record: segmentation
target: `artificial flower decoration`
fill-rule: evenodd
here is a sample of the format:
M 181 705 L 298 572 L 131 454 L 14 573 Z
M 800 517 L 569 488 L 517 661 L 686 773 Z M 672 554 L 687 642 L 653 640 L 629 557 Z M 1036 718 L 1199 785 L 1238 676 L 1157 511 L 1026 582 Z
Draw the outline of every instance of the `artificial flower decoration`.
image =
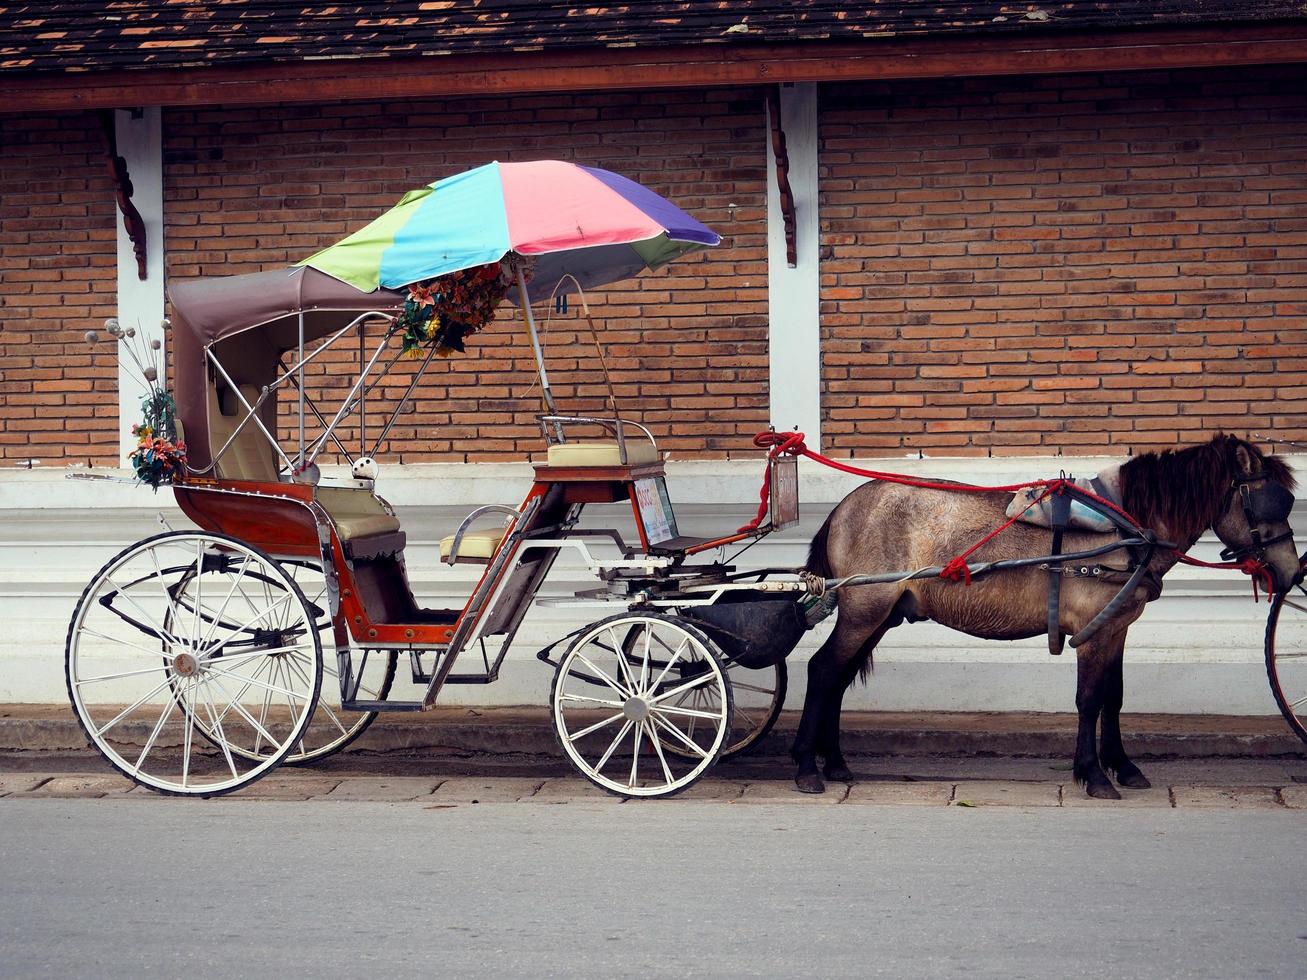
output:
M 403 310 L 392 328 L 401 335 L 403 352 L 415 357 L 422 347 L 434 345 L 436 356 L 446 357 L 465 350 L 465 339 L 482 329 L 494 319 L 496 309 L 516 280 L 518 265 L 525 261 L 515 256 L 508 256 L 500 262 L 473 267 L 411 284 Z M 522 268 L 529 276 L 529 265 Z

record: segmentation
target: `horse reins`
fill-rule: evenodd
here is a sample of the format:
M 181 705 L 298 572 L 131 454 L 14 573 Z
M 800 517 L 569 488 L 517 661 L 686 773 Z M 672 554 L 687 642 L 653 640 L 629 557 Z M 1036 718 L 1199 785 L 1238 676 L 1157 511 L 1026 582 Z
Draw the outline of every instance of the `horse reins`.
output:
M 1054 654 L 1062 653 L 1063 637 L 1060 631 L 1060 586 L 1064 568 L 1059 556 L 1062 532 L 1066 531 L 1071 499 L 1077 499 L 1113 522 L 1121 533 L 1143 543 L 1130 545 L 1135 565 L 1122 589 L 1071 641 L 1073 648 L 1083 643 L 1118 612 L 1144 579 L 1156 548 L 1171 546 L 1179 562 L 1193 566 L 1241 571 L 1252 578 L 1254 601 L 1259 600 L 1259 582 L 1273 595 L 1274 584 L 1265 549 L 1293 537 L 1292 529 L 1264 541 L 1258 529 L 1261 523 L 1286 519 L 1293 502 L 1292 493 L 1272 481 L 1258 491 L 1249 485 L 1268 478 L 1264 472 L 1233 480 L 1220 512 L 1228 510 L 1233 493 L 1239 493 L 1252 540 L 1247 548 L 1222 550 L 1220 563 L 1206 562 L 1183 554 L 1145 528 L 1114 501 L 1076 485 L 1064 476 L 999 486 L 983 486 L 951 482 L 938 482 L 905 475 L 867 469 L 829 458 L 806 447 L 803 432 L 780 433 L 772 430 L 755 435 L 754 445 L 768 450 L 769 459 L 782 455 L 803 456 L 830 468 L 869 479 L 915 487 L 965 493 L 1014 492 L 1039 487 L 1044 491 L 1030 506 L 1053 497 L 1053 559 L 1046 567 L 1050 574 L 1049 619 L 1049 651 Z M 1011 518 L 940 568 L 938 577 L 970 585 L 973 572 L 966 559 L 1020 520 L 1019 516 Z M 753 520 L 739 529 L 740 534 L 758 530 L 766 515 L 769 503 L 771 468 L 767 468 L 762 482 L 759 511 Z

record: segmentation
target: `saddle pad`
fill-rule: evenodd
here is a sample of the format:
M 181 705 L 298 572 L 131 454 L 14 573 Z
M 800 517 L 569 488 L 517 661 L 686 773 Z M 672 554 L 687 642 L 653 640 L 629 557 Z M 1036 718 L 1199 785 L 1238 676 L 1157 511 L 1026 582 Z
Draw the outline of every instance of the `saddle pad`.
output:
M 1051 527 L 1052 497 L 1036 503 L 1037 498 L 1045 491 L 1042 487 L 1031 487 L 1016 492 L 1006 510 L 1007 517 L 1017 517 L 1021 522 L 1043 527 Z M 1098 473 L 1095 477 L 1083 478 L 1068 478 L 1076 487 L 1120 504 L 1120 464 L 1114 464 Z M 1077 500 L 1072 500 L 1070 510 L 1069 527 L 1088 531 L 1105 532 L 1114 530 L 1116 526 L 1112 521 Z

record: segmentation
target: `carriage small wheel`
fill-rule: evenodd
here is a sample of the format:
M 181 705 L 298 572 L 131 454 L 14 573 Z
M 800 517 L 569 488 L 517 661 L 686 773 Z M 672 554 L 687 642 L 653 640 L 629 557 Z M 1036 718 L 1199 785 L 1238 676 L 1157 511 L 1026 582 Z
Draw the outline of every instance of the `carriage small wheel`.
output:
M 1289 591 L 1277 594 L 1272 602 L 1265 635 L 1265 662 L 1270 687 L 1282 714 L 1296 735 L 1307 743 L 1307 590 L 1299 584 Z
M 725 748 L 731 728 L 732 695 L 720 652 L 701 630 L 683 620 L 664 615 L 629 613 L 604 620 L 582 633 L 563 657 L 552 684 L 551 707 L 555 730 L 565 755 L 588 780 L 613 794 L 630 797 L 666 797 L 686 790 L 709 770 Z M 710 692 L 702 707 L 682 705 L 684 694 L 694 691 Z M 674 744 L 681 752 L 668 751 Z
M 740 756 L 754 749 L 776 724 L 785 702 L 788 682 L 786 662 L 782 660 L 773 665 L 752 669 L 736 661 L 729 661 L 724 665 L 733 700 L 732 722 L 720 761 Z M 684 692 L 673 703 L 677 706 L 713 708 L 714 689 L 708 687 Z M 685 755 L 686 750 L 677 744 L 669 744 L 665 747 L 674 754 Z
M 378 712 L 346 711 L 341 706 L 341 696 L 326 580 L 318 563 L 301 559 L 288 559 L 278 563 L 304 592 L 317 625 L 322 646 L 322 684 L 316 710 L 303 737 L 283 760 L 282 765 L 308 765 L 326 758 L 344 749 L 362 735 L 377 717 Z M 398 652 L 393 650 L 370 650 L 366 657 L 355 655 L 354 668 L 359 685 L 357 697 L 361 700 L 383 701 L 387 698 L 397 670 Z M 259 744 L 257 757 L 241 745 L 228 742 L 228 748 L 235 754 L 254 761 L 264 757 L 275 747 L 265 742 Z M 201 711 L 194 716 L 196 731 L 212 744 L 219 747 L 218 737 Z M 177 591 L 176 609 L 185 608 L 193 590 L 193 581 L 187 580 Z M 189 710 L 189 702 L 182 697 L 179 702 L 184 710 Z
M 137 542 L 110 560 L 89 583 L 72 615 L 66 646 L 66 682 L 74 711 L 89 740 L 113 766 L 134 781 L 162 793 L 205 797 L 231 792 L 257 780 L 277 766 L 301 744 L 317 703 L 322 678 L 319 630 L 313 609 L 287 570 L 261 550 L 221 534 L 172 531 Z

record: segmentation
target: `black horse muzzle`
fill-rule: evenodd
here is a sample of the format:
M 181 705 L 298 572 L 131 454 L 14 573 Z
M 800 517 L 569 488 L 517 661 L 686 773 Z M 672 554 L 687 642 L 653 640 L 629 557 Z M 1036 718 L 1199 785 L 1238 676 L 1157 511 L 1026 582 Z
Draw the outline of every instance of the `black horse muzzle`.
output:
M 1268 566 L 1267 549 L 1276 544 L 1294 539 L 1294 532 L 1287 524 L 1295 499 L 1293 493 L 1283 486 L 1271 480 L 1263 472 L 1233 481 L 1223 511 L 1227 509 L 1234 494 L 1238 493 L 1249 531 L 1250 543 L 1242 548 L 1227 547 L 1221 551 L 1221 559 L 1227 561 L 1240 561 L 1252 557 Z M 1270 538 L 1263 538 L 1260 527 L 1282 523 L 1286 525 L 1285 531 Z M 1294 583 L 1278 583 L 1279 574 L 1271 567 L 1278 584 L 1286 588 Z M 1261 488 L 1253 489 L 1250 484 L 1262 482 Z M 1301 580 L 1304 572 L 1300 569 L 1296 581 Z

